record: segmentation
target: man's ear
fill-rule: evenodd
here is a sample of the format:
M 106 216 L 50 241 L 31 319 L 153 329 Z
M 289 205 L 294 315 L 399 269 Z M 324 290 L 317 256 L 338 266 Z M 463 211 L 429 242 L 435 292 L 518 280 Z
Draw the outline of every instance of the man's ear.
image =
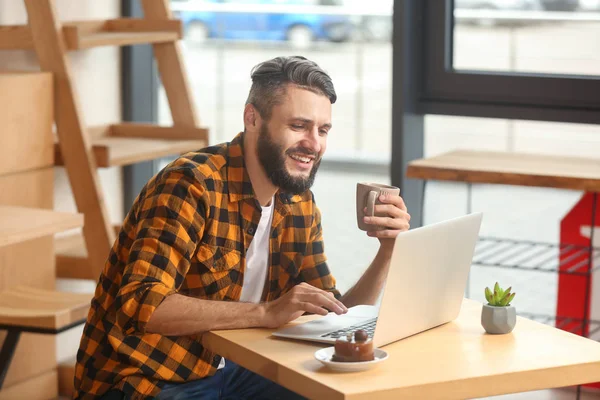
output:
M 251 104 L 246 104 L 245 108 L 244 109 L 244 126 L 247 130 L 248 128 L 252 129 L 255 129 L 258 125 L 259 114 L 255 107 Z

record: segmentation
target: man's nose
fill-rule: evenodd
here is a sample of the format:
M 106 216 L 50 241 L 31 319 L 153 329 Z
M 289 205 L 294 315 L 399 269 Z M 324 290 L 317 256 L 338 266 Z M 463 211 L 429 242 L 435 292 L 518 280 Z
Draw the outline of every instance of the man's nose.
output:
M 315 153 L 316 153 L 316 155 L 320 154 L 321 150 L 321 145 L 319 132 L 318 127 L 315 127 L 307 132 L 305 139 L 307 148 Z

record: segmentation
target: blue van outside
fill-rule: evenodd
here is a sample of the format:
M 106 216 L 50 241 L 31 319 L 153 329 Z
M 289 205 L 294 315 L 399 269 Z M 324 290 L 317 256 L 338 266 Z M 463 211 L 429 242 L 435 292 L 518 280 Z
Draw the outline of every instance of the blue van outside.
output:
M 305 45 L 309 42 L 320 40 L 339 42 L 348 40 L 352 37 L 354 30 L 354 25 L 350 17 L 342 15 L 304 14 L 296 13 L 287 14 L 264 12 L 257 13 L 231 12 L 194 11 L 187 9 L 177 12 L 177 18 L 182 20 L 185 34 L 188 39 L 200 41 L 207 38 L 220 38 L 234 40 L 260 40 L 279 41 L 288 40 L 300 45 Z M 262 5 L 277 4 L 282 4 L 282 0 L 204 0 L 205 3 L 222 4 L 258 4 Z M 288 0 L 284 3 L 296 6 L 309 4 L 306 0 Z

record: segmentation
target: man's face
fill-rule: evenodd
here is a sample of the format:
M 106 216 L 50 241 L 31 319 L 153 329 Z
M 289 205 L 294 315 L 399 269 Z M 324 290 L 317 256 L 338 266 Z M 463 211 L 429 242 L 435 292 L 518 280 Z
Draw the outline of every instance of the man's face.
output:
M 263 122 L 260 128 L 257 143 L 258 158 L 266 173 L 274 185 L 285 191 L 298 194 L 308 190 L 312 185 L 326 147 L 326 139 L 331 126 L 331 103 L 326 96 L 316 94 L 310 91 L 289 85 L 282 103 L 274 107 L 269 122 Z

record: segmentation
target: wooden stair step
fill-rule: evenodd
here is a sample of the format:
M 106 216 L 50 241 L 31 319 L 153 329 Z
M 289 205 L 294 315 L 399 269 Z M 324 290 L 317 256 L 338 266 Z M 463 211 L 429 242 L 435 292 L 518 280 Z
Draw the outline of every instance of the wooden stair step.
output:
M 9 206 L 0 206 L 0 247 L 46 236 L 71 229 L 83 226 L 83 215 L 76 213 L 57 212 L 52 210 L 25 207 Z
M 72 395 L 74 388 L 74 381 L 76 361 L 76 357 L 73 356 L 58 363 L 57 369 L 58 375 L 58 391 L 59 395 L 68 397 L 70 399 Z
M 55 238 L 56 267 L 56 276 L 59 278 L 84 279 L 97 279 L 98 277 L 91 276 L 92 269 L 89 263 L 85 242 L 82 234 L 73 234 L 60 237 Z
M 55 238 L 56 267 L 56 276 L 59 278 L 96 280 L 100 277 L 93 274 L 94 269 L 91 266 L 89 261 L 84 238 L 81 233 L 77 233 Z M 121 225 L 115 225 L 112 229 L 118 234 Z
M 432 157 L 420 159 L 409 162 L 406 174 L 408 178 L 428 180 L 436 180 L 513 185 L 547 187 L 600 192 L 600 159 L 555 156 L 525 153 L 516 153 L 464 150 L 457 150 Z
M 52 331 L 57 331 L 85 321 L 89 310 L 92 294 L 71 293 L 40 289 L 23 286 L 18 287 L 0 292 L 0 325 L 17 326 Z
M 183 31 L 181 21 L 176 19 L 161 20 L 128 18 L 100 20 L 65 22 L 62 29 L 66 50 L 75 50 L 105 46 L 123 46 L 139 44 L 145 44 L 173 42 L 183 38 Z M 29 26 L 25 25 L 0 26 L 0 49 L 4 50 L 13 49 L 34 49 L 32 36 Z
M 131 165 L 136 163 L 179 154 L 200 149 L 206 146 L 208 142 L 208 130 L 200 128 L 163 127 L 147 124 L 129 124 L 125 123 L 111 126 L 88 128 L 93 131 L 102 133 L 95 135 L 91 134 L 92 147 L 96 161 L 97 167 L 107 167 Z M 61 153 L 60 144 L 55 143 L 55 166 L 64 165 L 64 161 Z
M 48 371 L 36 376 L 29 378 L 7 387 L 3 386 L 0 392 L 0 400 L 47 400 L 54 397 L 58 392 L 58 375 L 56 369 L 52 369 Z M 57 400 L 65 400 L 63 399 L 54 399 Z

